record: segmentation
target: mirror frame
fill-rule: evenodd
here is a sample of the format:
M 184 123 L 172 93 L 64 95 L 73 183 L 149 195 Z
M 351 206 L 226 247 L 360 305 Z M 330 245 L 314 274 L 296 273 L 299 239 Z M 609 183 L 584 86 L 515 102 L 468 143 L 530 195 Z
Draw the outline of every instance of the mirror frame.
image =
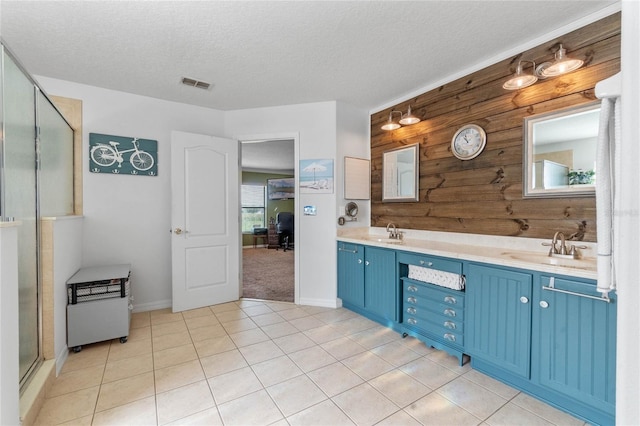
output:
M 382 178 L 382 202 L 419 202 L 419 144 L 415 144 L 383 152 L 382 163 L 383 161 Z M 387 171 L 391 171 L 391 165 L 397 163 L 397 158 L 398 154 L 404 152 L 412 152 L 413 156 L 413 173 L 414 189 L 413 193 L 408 196 L 403 196 L 396 194 L 390 194 L 388 190 L 389 184 L 386 180 Z
M 530 116 L 524 118 L 524 124 L 523 128 L 524 132 L 523 177 L 523 198 L 545 198 L 568 197 L 595 197 L 595 185 L 568 185 L 564 187 L 544 189 L 535 189 L 530 179 L 533 175 L 534 154 L 533 150 L 534 140 L 533 129 L 534 125 L 548 120 L 561 118 L 588 111 L 599 109 L 601 105 L 601 101 L 596 101 L 554 111 Z

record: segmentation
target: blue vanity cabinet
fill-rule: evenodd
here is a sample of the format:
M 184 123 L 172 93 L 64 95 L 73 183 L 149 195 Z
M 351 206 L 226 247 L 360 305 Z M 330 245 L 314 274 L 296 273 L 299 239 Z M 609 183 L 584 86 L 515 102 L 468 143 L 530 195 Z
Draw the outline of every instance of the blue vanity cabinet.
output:
M 395 251 L 377 247 L 338 242 L 338 295 L 342 300 L 344 306 L 386 325 L 390 321 L 397 322 L 397 280 L 395 256 Z
M 350 243 L 339 242 L 337 250 L 338 260 L 338 297 L 342 299 L 344 306 L 349 307 L 364 308 L 364 246 Z
M 532 380 L 551 391 L 542 395 L 548 402 L 560 405 L 598 424 L 613 424 L 615 411 L 616 320 L 616 306 L 615 293 L 610 295 L 610 300 L 602 299 L 594 281 L 542 274 L 535 289 L 533 315 Z
M 472 366 L 489 374 L 500 376 L 500 372 L 507 372 L 523 379 L 529 379 L 530 371 L 532 278 L 532 274 L 502 268 L 470 263 L 466 271 L 466 310 L 465 333 L 465 350 L 471 357 Z

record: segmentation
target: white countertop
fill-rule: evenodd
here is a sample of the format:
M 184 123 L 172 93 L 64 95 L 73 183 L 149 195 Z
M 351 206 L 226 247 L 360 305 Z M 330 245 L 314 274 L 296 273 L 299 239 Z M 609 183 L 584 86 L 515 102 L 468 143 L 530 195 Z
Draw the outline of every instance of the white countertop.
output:
M 492 264 L 597 280 L 596 243 L 572 242 L 566 243 L 589 248 L 581 250 L 582 256 L 580 260 L 557 258 L 548 256 L 548 247 L 542 246 L 543 242 L 550 242 L 550 240 L 510 237 L 484 236 L 480 235 L 407 230 L 401 244 L 388 239 L 388 233 L 382 228 L 353 228 L 338 231 L 337 240 L 411 252 Z

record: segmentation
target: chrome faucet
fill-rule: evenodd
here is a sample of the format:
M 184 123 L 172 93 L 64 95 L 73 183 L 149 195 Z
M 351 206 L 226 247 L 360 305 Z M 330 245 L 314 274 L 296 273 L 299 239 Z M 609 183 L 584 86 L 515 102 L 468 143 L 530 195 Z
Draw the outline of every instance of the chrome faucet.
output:
M 388 223 L 387 227 L 386 228 L 387 232 L 389 232 L 389 238 L 392 239 L 397 239 L 402 240 L 403 238 L 403 233 L 402 231 L 398 231 L 396 225 L 392 223 Z

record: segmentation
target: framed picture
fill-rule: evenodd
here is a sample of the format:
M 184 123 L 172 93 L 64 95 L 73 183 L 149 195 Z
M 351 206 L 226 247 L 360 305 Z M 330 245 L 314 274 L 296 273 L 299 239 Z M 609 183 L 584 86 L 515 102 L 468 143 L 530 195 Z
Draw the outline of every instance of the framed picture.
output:
M 333 193 L 334 182 L 333 167 L 333 159 L 318 159 L 314 160 L 300 160 L 299 174 L 300 184 L 300 193 L 313 194 Z
M 280 178 L 276 179 L 267 179 L 267 192 L 269 200 L 278 200 L 293 199 L 295 195 L 295 178 Z
M 157 140 L 140 139 L 140 138 L 90 133 L 89 136 L 89 170 L 93 173 L 133 175 L 146 176 L 158 176 L 157 144 Z

